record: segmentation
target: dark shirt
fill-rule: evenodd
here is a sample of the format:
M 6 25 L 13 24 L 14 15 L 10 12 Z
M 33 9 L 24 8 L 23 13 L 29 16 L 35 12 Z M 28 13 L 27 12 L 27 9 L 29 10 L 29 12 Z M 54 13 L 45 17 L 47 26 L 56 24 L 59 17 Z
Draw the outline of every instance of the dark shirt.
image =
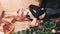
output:
M 60 8 L 60 0 L 42 0 L 41 7 L 42 7 L 45 8 L 43 7 L 48 8 Z
M 57 9 L 50 8 L 46 8 L 46 14 L 45 19 L 56 18 L 60 17 L 60 9 L 59 8 Z
M 39 7 L 44 8 L 45 8 L 46 12 L 46 14 L 45 18 L 48 19 L 58 17 L 60 17 L 60 0 L 42 0 L 41 6 Z

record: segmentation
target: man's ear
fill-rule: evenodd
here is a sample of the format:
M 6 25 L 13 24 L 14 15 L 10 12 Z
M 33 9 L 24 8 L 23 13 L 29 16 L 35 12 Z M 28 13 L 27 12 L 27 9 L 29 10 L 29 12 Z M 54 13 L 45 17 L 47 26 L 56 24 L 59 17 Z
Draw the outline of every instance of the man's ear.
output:
M 45 17 L 45 13 L 40 16 L 39 15 L 39 19 L 43 19 Z

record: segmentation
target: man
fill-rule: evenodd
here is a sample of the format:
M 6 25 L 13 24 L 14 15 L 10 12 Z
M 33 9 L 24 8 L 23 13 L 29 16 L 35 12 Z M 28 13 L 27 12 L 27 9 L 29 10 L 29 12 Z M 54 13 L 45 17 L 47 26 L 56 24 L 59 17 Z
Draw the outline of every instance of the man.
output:
M 41 2 L 41 6 L 39 7 L 35 5 L 31 5 L 28 7 L 30 8 L 24 11 L 20 12 L 20 17 L 22 14 L 23 12 L 23 16 L 22 17 L 28 18 L 29 20 L 34 21 L 36 18 L 36 20 L 47 19 L 55 18 L 60 17 L 59 13 L 60 15 L 60 3 L 59 5 L 60 0 L 48 0 L 50 1 L 46 0 L 42 0 Z M 32 22 L 31 24 L 33 24 Z M 35 18 L 35 19 L 34 20 L 34 18 Z M 36 23 L 36 22 L 35 21 L 35 23 Z

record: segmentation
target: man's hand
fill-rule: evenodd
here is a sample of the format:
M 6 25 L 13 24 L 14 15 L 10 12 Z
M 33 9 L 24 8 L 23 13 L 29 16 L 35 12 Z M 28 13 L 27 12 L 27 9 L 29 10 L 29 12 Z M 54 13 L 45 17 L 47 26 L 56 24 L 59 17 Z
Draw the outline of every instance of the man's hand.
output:
M 35 19 L 34 17 L 30 25 L 33 27 L 33 25 L 34 27 L 37 21 L 36 17 Z

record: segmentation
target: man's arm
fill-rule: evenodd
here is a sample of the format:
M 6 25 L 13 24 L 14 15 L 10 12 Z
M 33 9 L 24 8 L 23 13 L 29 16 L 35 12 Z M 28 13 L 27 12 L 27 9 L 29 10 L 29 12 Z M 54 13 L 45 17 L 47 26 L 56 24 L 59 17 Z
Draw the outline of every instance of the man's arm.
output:
M 36 17 L 35 19 L 34 17 L 33 20 L 32 20 L 30 25 L 33 26 L 35 26 L 37 21 Z

